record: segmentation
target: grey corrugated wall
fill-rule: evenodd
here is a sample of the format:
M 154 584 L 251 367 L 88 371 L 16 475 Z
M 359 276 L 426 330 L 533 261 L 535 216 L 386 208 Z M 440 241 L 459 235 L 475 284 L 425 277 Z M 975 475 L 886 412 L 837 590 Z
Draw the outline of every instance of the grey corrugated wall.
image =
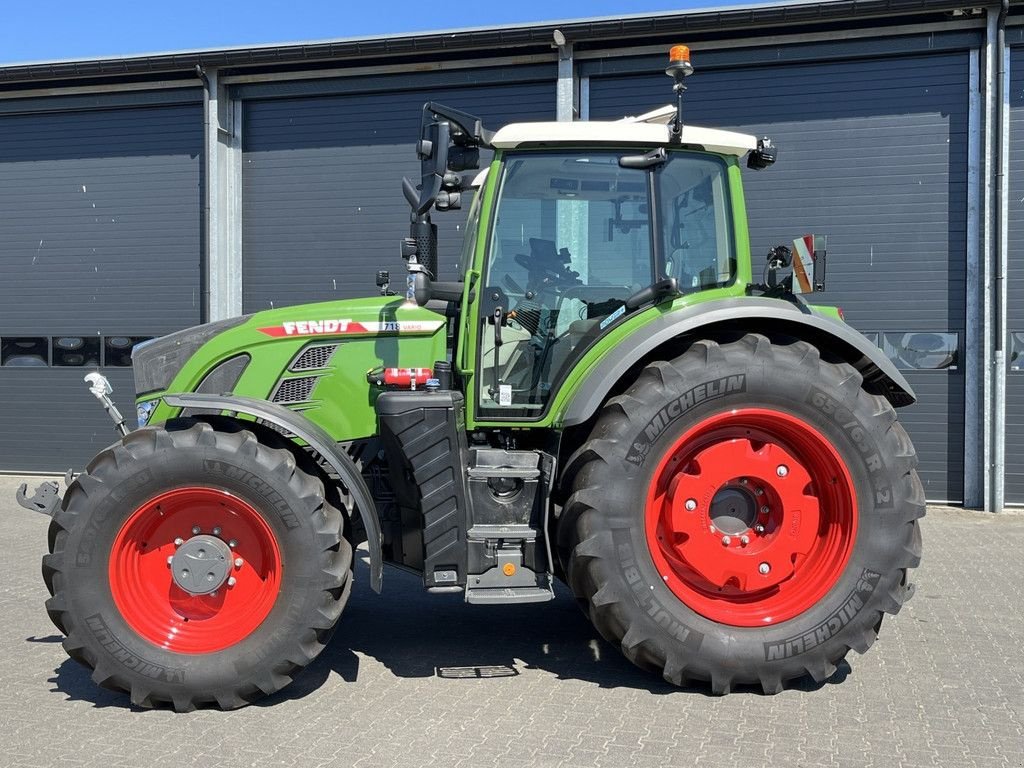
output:
M 771 136 L 780 148 L 778 164 L 765 172 L 746 172 L 747 200 L 755 272 L 769 247 L 809 232 L 829 235 L 828 292 L 814 297 L 814 301 L 842 306 L 850 323 L 862 331 L 951 331 L 961 334 L 961 358 L 965 324 L 966 204 L 969 59 L 967 52 L 830 62 L 700 70 L 688 80 L 684 115 L 695 123 Z M 960 370 L 908 371 L 921 402 L 899 414 L 912 435 L 921 460 L 920 472 L 929 500 L 961 500 L 963 492 L 964 378 Z M 671 81 L 662 74 L 591 77 L 590 114 L 592 120 L 635 114 L 671 101 Z M 652 58 L 649 72 L 661 69 Z
M 0 260 L 5 278 L 0 282 L 0 339 L 18 336 L 158 335 L 198 323 L 201 317 L 200 162 L 202 147 L 202 106 L 198 104 L 142 108 L 0 116 Z M 109 419 L 81 381 L 90 368 L 0 368 L 0 470 L 61 470 L 71 466 L 78 468 L 115 437 Z M 134 418 L 130 368 L 106 369 L 129 418 Z
M 1009 268 L 1007 278 L 1007 302 L 1008 330 L 1019 335 L 1016 347 L 1012 344 L 1007 351 L 1009 355 L 1016 349 L 1020 356 L 1007 362 L 1006 440 L 1006 481 L 1005 494 L 1007 502 L 1018 504 L 1024 503 L 1024 47 L 1015 47 L 1011 49 L 1010 80 L 1010 134 L 1008 218 L 1009 240 Z
M 414 149 L 423 104 L 430 99 L 478 115 L 489 128 L 513 121 L 554 119 L 555 85 L 553 78 L 545 82 L 454 87 L 247 101 L 244 108 L 243 187 L 243 304 L 246 312 L 284 305 L 372 295 L 376 270 L 389 268 L 400 291 L 405 267 L 399 255 L 399 241 L 408 234 L 409 209 L 399 187 L 403 175 L 419 181 L 419 166 Z M 467 194 L 463 211 L 433 214 L 441 232 L 439 252 L 443 276 L 453 277 L 469 199 Z M 403 78 L 394 79 L 395 88 L 403 88 Z

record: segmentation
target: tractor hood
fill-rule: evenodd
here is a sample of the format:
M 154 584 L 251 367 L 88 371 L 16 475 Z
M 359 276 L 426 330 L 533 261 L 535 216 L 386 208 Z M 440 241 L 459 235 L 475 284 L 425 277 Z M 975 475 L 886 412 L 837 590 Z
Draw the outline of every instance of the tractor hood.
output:
M 182 367 L 195 352 L 215 335 L 246 322 L 250 316 L 243 316 L 196 326 L 138 344 L 132 349 L 132 361 L 135 383 L 136 394 L 140 395 L 165 390 Z
M 390 296 L 319 303 L 275 309 L 186 329 L 137 346 L 132 353 L 140 424 L 160 422 L 177 414 L 160 400 L 164 394 L 177 393 L 232 394 L 263 399 L 305 412 L 338 439 L 351 439 L 353 431 L 364 431 L 373 411 L 365 410 L 373 398 L 368 396 L 367 372 L 379 367 L 432 367 L 435 361 L 445 358 L 445 318 L 440 314 Z M 331 413 L 356 413 L 360 414 L 358 429 L 351 418 L 343 422 Z

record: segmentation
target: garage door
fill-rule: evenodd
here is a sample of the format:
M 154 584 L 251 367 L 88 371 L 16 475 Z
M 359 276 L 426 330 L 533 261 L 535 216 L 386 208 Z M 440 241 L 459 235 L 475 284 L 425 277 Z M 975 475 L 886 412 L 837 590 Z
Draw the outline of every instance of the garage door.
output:
M 1011 48 L 1009 186 L 1009 268 L 1007 278 L 1007 291 L 1009 299 L 1007 303 L 1008 328 L 1010 332 L 1009 357 L 1007 366 L 1006 437 L 1006 477 L 1005 496 L 1009 503 L 1024 504 L 1024 302 L 1020 301 L 1024 293 L 1024 202 L 1024 136 L 1024 47 Z
M 83 383 L 83 374 L 99 368 L 111 378 L 117 399 L 130 418 L 134 418 L 133 391 L 128 355 L 132 341 L 165 333 L 200 322 L 200 162 L 202 139 L 201 104 L 0 116 L 0 259 L 4 276 L 0 286 L 0 471 L 62 471 L 70 466 L 80 470 L 91 456 L 115 439 L 110 421 Z
M 964 374 L 961 363 L 965 324 L 968 56 L 966 52 L 834 62 L 700 70 L 687 84 L 685 115 L 691 122 L 771 136 L 780 148 L 778 165 L 766 171 L 745 173 L 755 273 L 769 247 L 805 233 L 828 234 L 828 292 L 815 300 L 843 307 L 848 321 L 876 341 L 904 369 L 921 402 L 901 412 L 921 458 L 920 472 L 929 500 L 961 500 L 963 492 Z M 590 77 L 590 116 L 595 119 L 634 114 L 671 101 L 670 80 L 660 73 L 662 61 L 650 63 L 651 74 Z
M 404 280 L 404 264 L 399 256 L 399 241 L 408 234 L 409 209 L 401 193 L 401 177 L 420 178 L 414 147 L 424 101 L 432 100 L 476 114 L 492 129 L 515 120 L 554 120 L 555 78 L 554 68 L 543 68 L 540 81 L 453 86 L 427 85 L 413 89 L 407 76 L 376 84 L 377 91 L 270 99 L 247 99 L 243 115 L 243 301 L 246 312 L 300 303 L 373 295 L 375 270 L 389 269 L 397 284 Z M 434 213 L 441 232 L 439 255 L 442 277 L 453 277 L 469 196 L 465 198 L 462 212 Z M 483 83 L 495 75 L 462 73 L 460 80 Z

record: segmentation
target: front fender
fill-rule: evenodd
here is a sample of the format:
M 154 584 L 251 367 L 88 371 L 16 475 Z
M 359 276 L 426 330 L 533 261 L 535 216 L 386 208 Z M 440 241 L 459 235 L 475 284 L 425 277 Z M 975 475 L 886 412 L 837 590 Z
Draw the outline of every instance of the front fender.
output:
M 562 426 L 580 425 L 590 419 L 624 375 L 663 345 L 683 337 L 694 339 L 713 338 L 716 332 L 736 330 L 758 333 L 782 333 L 814 343 L 820 349 L 833 352 L 858 369 L 869 383 L 880 390 L 896 408 L 916 402 L 916 396 L 906 379 L 884 353 L 861 334 L 841 321 L 813 312 L 805 305 L 761 297 L 732 297 L 698 303 L 667 313 L 639 328 L 620 342 L 617 354 L 608 355 L 589 371 L 563 416 Z
M 351 496 L 357 508 L 367 536 L 370 559 L 370 585 L 375 592 L 381 592 L 383 559 L 381 529 L 372 496 L 354 462 L 323 429 L 301 415 L 282 406 L 254 398 L 225 395 L 187 393 L 162 396 L 167 405 L 177 408 L 195 408 L 246 414 L 266 421 L 301 439 L 316 451 L 339 477 Z

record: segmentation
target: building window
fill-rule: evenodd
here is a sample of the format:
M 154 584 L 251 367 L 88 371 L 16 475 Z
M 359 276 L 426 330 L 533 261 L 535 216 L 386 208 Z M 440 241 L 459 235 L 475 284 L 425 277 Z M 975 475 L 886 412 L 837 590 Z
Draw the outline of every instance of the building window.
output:
M 153 337 L 146 336 L 105 336 L 104 341 L 104 365 L 110 367 L 131 367 L 131 356 L 132 348 L 136 345 Z
M 900 369 L 911 370 L 945 370 L 956 369 L 958 365 L 959 343 L 958 333 L 913 332 L 903 333 L 883 333 L 883 348 L 886 354 Z
M 45 337 L 4 337 L 0 343 L 0 365 L 7 367 L 46 367 L 49 363 L 49 340 Z
M 42 336 L 5 336 L 0 339 L 0 366 L 7 367 L 35 368 L 44 367 L 130 367 L 132 348 L 137 345 L 154 337 L 148 336 L 111 335 L 102 337 L 93 335 L 78 336 L 72 335 Z
M 879 346 L 879 341 L 880 333 L 877 331 L 862 331 L 861 334 L 870 341 L 871 344 L 877 347 Z
M 51 358 L 53 366 L 68 367 L 93 366 L 100 366 L 100 338 L 93 336 L 86 337 L 76 336 L 59 336 L 52 338 L 51 347 Z
M 1024 372 L 1024 331 L 1010 332 L 1010 343 L 1009 370 L 1013 372 Z

